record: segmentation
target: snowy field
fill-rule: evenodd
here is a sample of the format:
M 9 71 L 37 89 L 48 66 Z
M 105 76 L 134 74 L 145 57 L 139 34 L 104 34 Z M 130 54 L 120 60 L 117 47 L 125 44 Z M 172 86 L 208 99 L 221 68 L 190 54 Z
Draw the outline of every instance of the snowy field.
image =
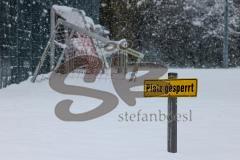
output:
M 207 70 L 181 69 L 170 69 L 170 71 L 178 72 L 180 78 L 198 78 L 199 82 L 198 98 L 178 98 L 178 112 L 183 114 L 192 111 L 192 121 L 182 122 L 178 122 L 178 154 L 172 154 L 167 152 L 167 121 L 149 122 L 119 122 L 119 114 L 127 112 L 130 113 L 135 113 L 140 110 L 147 113 L 154 113 L 161 109 L 162 113 L 167 111 L 167 98 L 146 98 L 138 99 L 136 107 L 128 107 L 121 99 L 117 108 L 108 114 L 100 118 L 91 121 L 83 122 L 65 122 L 60 120 L 56 117 L 54 112 L 55 106 L 58 102 L 66 98 L 73 99 L 74 103 L 71 109 L 72 112 L 83 112 L 95 107 L 93 104 L 99 104 L 102 102 L 94 99 L 78 96 L 63 95 L 52 90 L 49 86 L 47 80 L 40 83 L 33 84 L 28 81 L 22 83 L 18 85 L 12 85 L 5 89 L 0 90 L 0 156 L 2 160 L 155 160 L 159 159 L 170 160 L 226 160 L 239 159 L 240 153 L 240 69 L 231 69 L 227 70 L 219 69 L 215 70 L 211 69 Z M 84 84 L 74 77 L 68 80 L 68 83 L 79 85 L 89 86 L 116 94 L 111 84 L 111 80 L 102 78 L 93 84 Z

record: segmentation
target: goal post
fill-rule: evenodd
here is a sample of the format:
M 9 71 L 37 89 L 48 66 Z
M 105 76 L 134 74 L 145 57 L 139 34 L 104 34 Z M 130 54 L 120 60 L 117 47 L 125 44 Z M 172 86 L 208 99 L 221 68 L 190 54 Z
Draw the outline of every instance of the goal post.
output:
M 50 38 L 51 36 L 50 43 L 51 43 L 50 48 L 51 61 L 50 64 L 50 70 L 53 70 L 55 63 L 54 59 L 55 55 L 55 42 L 54 44 L 55 34 L 56 24 L 55 11 L 54 7 L 51 8 L 50 19 Z

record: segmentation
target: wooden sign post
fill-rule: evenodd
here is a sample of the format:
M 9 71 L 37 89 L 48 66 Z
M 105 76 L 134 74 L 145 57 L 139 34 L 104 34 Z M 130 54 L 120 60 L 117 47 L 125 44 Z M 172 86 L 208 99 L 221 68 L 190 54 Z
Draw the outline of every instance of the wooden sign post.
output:
M 167 139 L 168 147 L 168 152 L 172 153 L 176 153 L 177 151 L 177 97 L 196 97 L 197 95 L 197 79 L 177 79 L 178 76 L 177 73 L 168 73 L 168 79 L 162 80 L 145 80 L 144 83 L 144 97 L 168 97 L 168 136 L 168 141 Z
M 177 98 L 175 97 L 168 97 L 168 114 L 169 118 L 168 119 L 168 130 L 167 134 L 168 140 L 167 138 L 168 146 L 168 152 L 175 153 L 177 152 Z M 168 79 L 177 79 L 177 73 L 169 73 L 168 75 Z

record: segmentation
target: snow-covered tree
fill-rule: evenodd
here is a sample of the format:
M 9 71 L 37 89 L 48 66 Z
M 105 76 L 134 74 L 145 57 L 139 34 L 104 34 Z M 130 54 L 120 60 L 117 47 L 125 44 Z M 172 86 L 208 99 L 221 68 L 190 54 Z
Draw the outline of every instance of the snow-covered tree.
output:
M 133 41 L 137 39 L 140 43 L 135 47 L 141 49 L 146 54 L 147 60 L 156 59 L 156 57 L 160 57 L 162 61 L 172 66 L 185 67 L 218 67 L 222 65 L 223 42 L 224 28 L 224 14 L 225 0 L 178 0 L 131 0 L 113 1 L 109 0 L 111 4 L 110 9 L 118 11 L 110 14 L 117 19 L 125 20 L 128 25 L 133 27 L 125 27 L 120 24 L 120 28 L 126 29 L 122 32 L 115 28 L 119 28 L 118 21 L 110 21 L 114 36 L 119 35 L 126 36 Z M 239 36 L 240 27 L 240 5 L 238 0 L 229 0 L 229 40 L 230 66 L 240 66 Z M 124 4 L 124 7 L 120 7 L 119 3 Z M 105 6 L 109 5 L 106 1 Z M 111 8 L 115 5 L 116 8 Z

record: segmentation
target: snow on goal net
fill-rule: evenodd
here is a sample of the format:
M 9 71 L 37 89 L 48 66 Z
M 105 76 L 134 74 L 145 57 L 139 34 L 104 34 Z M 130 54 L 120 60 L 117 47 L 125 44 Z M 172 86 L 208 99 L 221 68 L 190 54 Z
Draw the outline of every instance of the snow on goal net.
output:
M 50 39 L 43 53 L 40 61 L 34 73 L 32 80 L 34 82 L 43 80 L 49 77 L 41 73 L 46 73 L 46 66 L 50 67 L 50 71 L 54 71 L 59 72 L 63 74 L 73 72 L 88 74 L 92 74 L 96 75 L 106 68 L 109 68 L 109 62 L 107 57 L 111 56 L 118 54 L 126 55 L 131 55 L 139 59 L 143 59 L 143 54 L 129 48 L 127 41 L 123 39 L 119 41 L 113 41 L 108 38 L 109 31 L 105 30 L 103 26 L 94 24 L 93 20 L 86 15 L 84 11 L 64 6 L 53 5 L 51 12 L 51 32 Z M 120 62 L 118 64 L 126 67 L 126 61 Z

